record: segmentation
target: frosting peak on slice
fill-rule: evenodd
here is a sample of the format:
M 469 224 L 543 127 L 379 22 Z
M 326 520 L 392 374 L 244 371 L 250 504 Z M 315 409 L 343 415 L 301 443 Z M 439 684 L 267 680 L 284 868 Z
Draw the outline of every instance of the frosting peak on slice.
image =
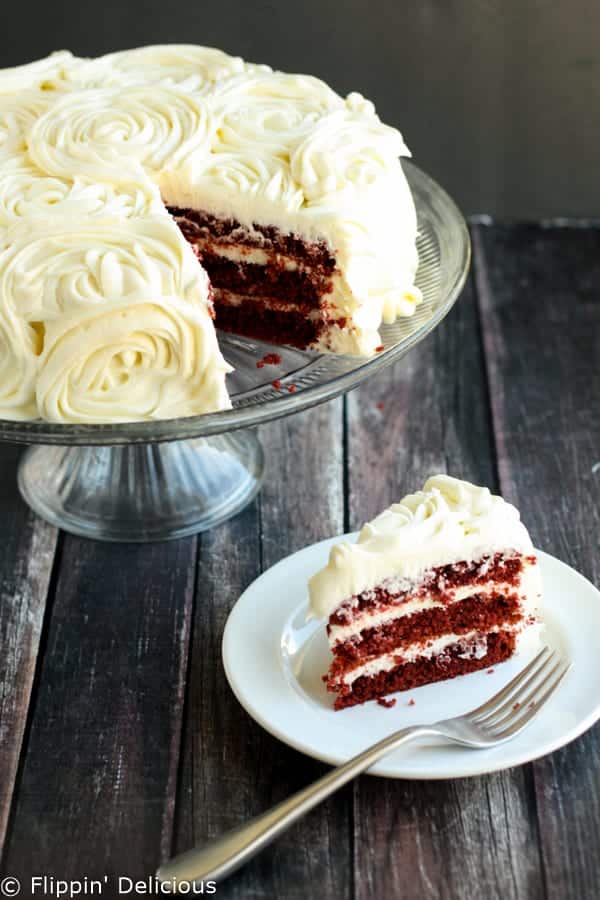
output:
M 363 527 L 355 544 L 342 543 L 332 548 L 327 566 L 312 578 L 309 585 L 311 616 L 327 618 L 343 600 L 374 587 L 383 579 L 393 577 L 415 580 L 430 568 L 462 560 L 473 560 L 506 549 L 527 553 L 533 549 L 531 540 L 516 508 L 488 490 L 446 475 L 437 475 L 428 479 L 421 491 L 406 496 Z

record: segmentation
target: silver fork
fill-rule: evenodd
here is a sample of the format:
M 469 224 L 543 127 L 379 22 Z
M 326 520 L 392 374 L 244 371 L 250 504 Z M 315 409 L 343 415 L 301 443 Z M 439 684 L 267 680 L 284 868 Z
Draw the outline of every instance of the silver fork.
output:
M 402 729 L 385 738 L 271 809 L 200 848 L 192 849 L 167 862 L 157 871 L 157 878 L 177 889 L 177 883 L 219 880 L 228 876 L 276 838 L 293 823 L 336 790 L 372 766 L 384 756 L 410 740 L 418 737 L 436 735 L 473 749 L 484 749 L 496 746 L 513 738 L 529 725 L 556 690 L 571 667 L 571 663 L 563 660 L 557 652 L 545 648 L 514 678 L 501 690 L 479 707 L 461 716 L 431 724 Z

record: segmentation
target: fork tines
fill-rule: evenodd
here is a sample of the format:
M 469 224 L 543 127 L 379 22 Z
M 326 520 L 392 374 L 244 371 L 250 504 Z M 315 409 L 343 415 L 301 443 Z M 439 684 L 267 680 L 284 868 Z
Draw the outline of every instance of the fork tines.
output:
M 524 727 L 537 713 L 557 687 L 571 667 L 571 663 L 564 660 L 557 651 L 544 647 L 536 657 L 501 690 L 481 706 L 466 714 L 466 718 L 490 733 L 490 737 L 499 739 L 511 736 Z

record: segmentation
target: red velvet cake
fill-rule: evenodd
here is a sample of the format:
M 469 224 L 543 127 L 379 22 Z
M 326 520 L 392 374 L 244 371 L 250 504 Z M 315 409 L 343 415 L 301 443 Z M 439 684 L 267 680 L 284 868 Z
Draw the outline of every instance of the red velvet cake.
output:
M 310 580 L 311 614 L 327 620 L 327 631 L 333 659 L 325 679 L 329 691 L 336 693 L 335 708 L 340 709 L 387 695 L 492 666 L 539 642 L 538 610 L 542 586 L 534 548 L 515 508 L 487 490 L 441 474 L 429 479 L 421 492 L 407 496 L 364 527 L 355 544 L 344 543 L 333 547 L 327 566 Z
M 215 327 L 254 339 L 321 352 L 371 356 L 383 345 L 379 326 L 413 315 L 423 296 L 415 283 L 418 265 L 416 208 L 400 158 L 410 155 L 399 131 L 380 120 L 372 103 L 356 92 L 342 97 L 318 77 L 274 71 L 215 49 L 190 45 L 156 45 L 81 60 L 65 51 L 0 74 L 0 417 L 100 423 L 199 415 L 231 407 L 225 381 L 230 368 L 218 345 Z

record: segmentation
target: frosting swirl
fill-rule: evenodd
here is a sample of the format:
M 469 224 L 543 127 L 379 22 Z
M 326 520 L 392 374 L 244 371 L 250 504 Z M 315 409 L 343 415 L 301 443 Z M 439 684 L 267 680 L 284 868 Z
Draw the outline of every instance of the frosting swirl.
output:
M 256 153 L 251 155 L 241 152 L 210 154 L 193 167 L 193 178 L 194 190 L 208 202 L 219 202 L 217 197 L 225 192 L 231 195 L 241 195 L 254 198 L 261 197 L 274 204 L 279 204 L 288 211 L 299 210 L 304 200 L 302 192 L 292 178 L 288 166 L 276 157 Z M 164 172 L 160 179 L 161 191 L 168 196 L 173 192 L 170 186 L 175 179 L 177 192 L 177 183 L 181 176 L 181 172 Z
M 206 309 L 208 285 L 206 273 L 197 265 L 193 252 L 181 236 L 176 226 L 167 215 L 153 218 L 125 220 L 96 220 L 91 218 L 74 223 L 58 218 L 39 221 L 33 229 L 27 222 L 7 229 L 5 237 L 6 248 L 0 255 L 0 316 L 7 310 L 12 310 L 23 319 L 47 322 L 66 313 L 82 312 L 91 306 L 101 306 L 110 301 L 143 296 L 149 297 L 177 296 L 194 305 Z
M 57 217 L 39 221 L 33 230 L 27 223 L 7 228 L 0 258 L 0 340 L 20 332 L 19 341 L 8 342 L 12 352 L 2 364 L 18 373 L 1 381 L 0 408 L 32 415 L 32 409 L 48 421 L 103 422 L 197 414 L 228 407 L 224 376 L 230 369 L 219 351 L 207 299 L 208 279 L 171 219 L 167 215 L 144 219 L 82 220 L 74 223 Z M 15 392 L 20 381 L 23 387 L 21 395 Z
M 365 116 L 350 109 L 334 111 L 320 120 L 294 151 L 291 160 L 291 171 L 294 178 L 301 187 L 308 201 L 323 203 L 327 201 L 327 195 L 336 194 L 335 203 L 341 206 L 344 191 L 367 188 L 377 179 L 387 174 L 392 166 L 398 166 L 398 156 L 406 151 L 401 135 L 398 131 L 385 125 L 373 114 Z
M 70 179 L 46 174 L 31 163 L 27 155 L 23 154 L 5 163 L 0 170 L 0 225 L 5 227 L 27 218 L 56 216 L 63 217 L 73 216 L 121 218 L 142 217 L 161 214 L 163 207 L 159 192 L 149 179 L 142 177 L 138 180 L 116 185 L 106 181 L 88 181 L 76 176 Z
M 47 109 L 52 101 L 53 95 L 42 91 L 34 90 L 27 90 L 15 95 L 0 93 L 0 164 L 25 152 L 27 148 L 27 139 L 28 131 L 41 114 Z
M 49 323 L 36 386 L 36 397 L 39 414 L 50 422 L 84 422 L 101 423 L 184 416 L 210 412 L 225 408 L 229 405 L 224 379 L 229 368 L 221 356 L 212 323 L 206 311 L 183 302 L 177 297 L 151 297 L 103 304 L 93 310 L 63 317 Z
M 67 94 L 35 122 L 28 135 L 29 152 L 35 164 L 45 172 L 67 178 L 75 171 L 81 176 L 109 178 L 117 183 L 141 176 L 140 166 L 153 175 L 167 166 L 174 167 L 184 164 L 192 154 L 207 152 L 214 129 L 213 119 L 208 105 L 202 98 L 174 88 L 150 87 L 135 87 L 129 90 L 99 89 Z

